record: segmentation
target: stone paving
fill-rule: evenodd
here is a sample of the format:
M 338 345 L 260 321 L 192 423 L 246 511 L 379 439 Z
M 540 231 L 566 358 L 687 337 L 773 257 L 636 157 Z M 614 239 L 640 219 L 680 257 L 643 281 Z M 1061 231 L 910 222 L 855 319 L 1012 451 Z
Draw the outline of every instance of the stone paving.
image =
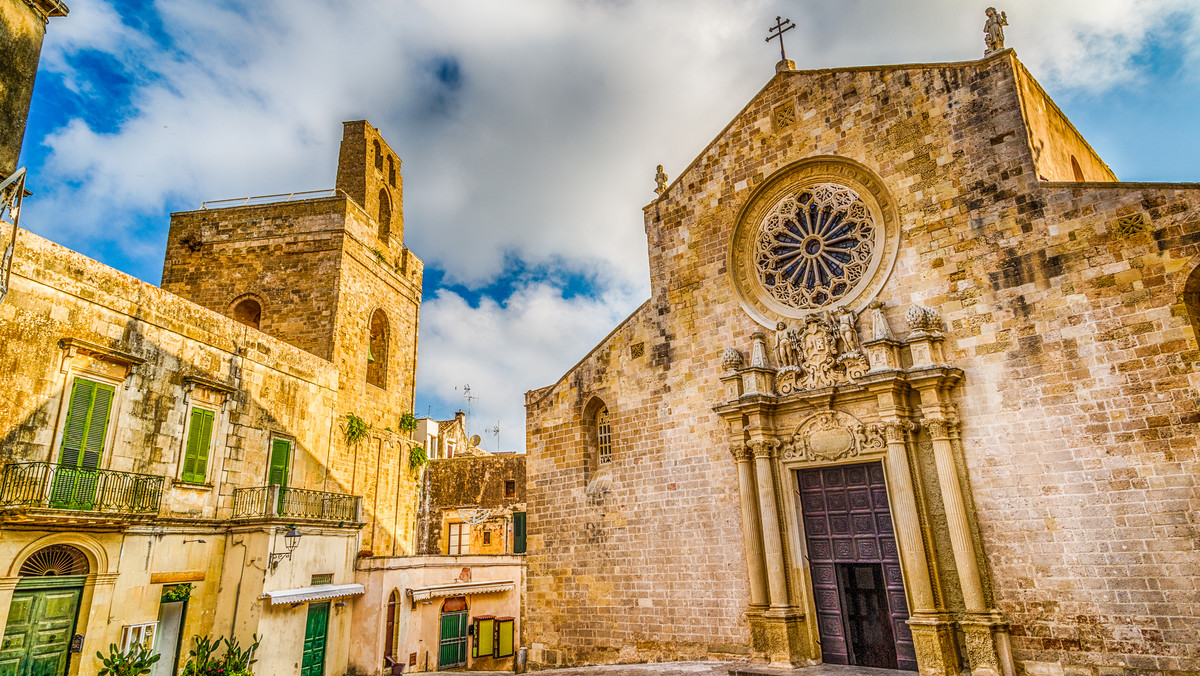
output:
M 751 665 L 744 662 L 727 662 L 708 661 L 704 662 L 675 662 L 589 666 L 543 670 L 528 673 L 538 676 L 826 676 L 900 676 L 906 673 L 891 670 L 863 667 L 820 664 L 799 669 L 771 668 L 764 665 Z M 497 676 L 498 672 L 472 672 L 481 675 Z

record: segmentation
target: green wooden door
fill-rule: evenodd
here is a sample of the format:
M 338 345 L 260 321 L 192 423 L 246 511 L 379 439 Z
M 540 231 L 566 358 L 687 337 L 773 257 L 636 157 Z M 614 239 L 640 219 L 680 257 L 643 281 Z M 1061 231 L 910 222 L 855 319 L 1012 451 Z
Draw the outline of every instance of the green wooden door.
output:
M 114 387 L 80 378 L 75 378 L 62 437 L 59 465 L 56 470 L 50 497 L 51 507 L 67 509 L 92 510 L 95 504 L 99 465 L 106 436 L 108 420 L 114 394 Z
M 330 602 L 326 601 L 319 603 L 310 603 L 308 607 L 302 662 L 300 676 L 323 676 L 324 668 Z
M 14 594 L 0 650 L 0 676 L 64 676 L 69 663 L 69 645 L 74 631 L 80 597 L 82 592 L 81 588 L 58 588 L 47 590 L 17 590 Z
M 525 512 L 513 512 L 513 518 L 514 534 L 513 553 L 526 553 L 526 531 L 527 525 Z
M 438 667 L 439 670 L 465 666 L 467 661 L 467 610 L 459 612 L 442 612 L 441 617 L 440 644 Z
M 292 446 L 292 442 L 287 439 L 276 438 L 272 440 L 271 454 L 268 471 L 268 485 L 275 485 L 280 487 L 277 508 L 279 514 L 285 514 L 286 491 Z

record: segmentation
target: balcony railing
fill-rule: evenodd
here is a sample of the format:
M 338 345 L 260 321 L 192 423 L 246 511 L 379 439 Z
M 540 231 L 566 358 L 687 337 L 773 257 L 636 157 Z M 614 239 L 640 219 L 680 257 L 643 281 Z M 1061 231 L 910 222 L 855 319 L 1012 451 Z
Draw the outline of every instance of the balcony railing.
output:
M 352 495 L 276 486 L 241 488 L 233 490 L 233 518 L 292 518 L 347 522 L 361 522 L 361 497 Z
M 97 469 L 84 469 L 43 462 L 10 463 L 4 467 L 0 487 L 0 506 L 144 515 L 156 514 L 160 506 L 164 483 L 164 477 Z

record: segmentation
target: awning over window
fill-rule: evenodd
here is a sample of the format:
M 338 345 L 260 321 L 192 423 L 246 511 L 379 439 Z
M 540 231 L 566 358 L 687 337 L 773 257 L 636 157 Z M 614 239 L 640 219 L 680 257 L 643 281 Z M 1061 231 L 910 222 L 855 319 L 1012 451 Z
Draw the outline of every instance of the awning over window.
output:
M 360 584 L 345 584 L 341 585 L 319 585 L 294 589 L 271 591 L 264 592 L 263 598 L 269 599 L 271 605 L 302 603 L 310 601 L 336 598 L 364 594 L 364 586 Z
M 501 581 L 486 581 L 448 584 L 409 589 L 407 593 L 414 602 L 449 596 L 469 595 L 495 593 L 510 591 L 516 587 L 513 580 L 503 580 Z

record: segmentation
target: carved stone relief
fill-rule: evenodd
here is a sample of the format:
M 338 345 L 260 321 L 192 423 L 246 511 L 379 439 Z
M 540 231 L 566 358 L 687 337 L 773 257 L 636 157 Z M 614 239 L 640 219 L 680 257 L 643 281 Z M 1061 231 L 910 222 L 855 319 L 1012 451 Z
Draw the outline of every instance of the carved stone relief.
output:
M 835 313 L 826 312 L 811 314 L 805 318 L 803 327 L 789 328 L 785 322 L 779 322 L 776 334 L 776 358 L 781 367 L 776 376 L 777 394 L 784 395 L 797 391 L 831 386 L 854 381 L 869 371 L 870 365 L 863 352 L 856 324 L 856 314 L 847 308 L 841 308 Z
M 864 424 L 852 415 L 841 411 L 824 411 L 811 416 L 799 424 L 783 448 L 784 460 L 829 461 L 853 457 L 885 447 L 883 425 Z

